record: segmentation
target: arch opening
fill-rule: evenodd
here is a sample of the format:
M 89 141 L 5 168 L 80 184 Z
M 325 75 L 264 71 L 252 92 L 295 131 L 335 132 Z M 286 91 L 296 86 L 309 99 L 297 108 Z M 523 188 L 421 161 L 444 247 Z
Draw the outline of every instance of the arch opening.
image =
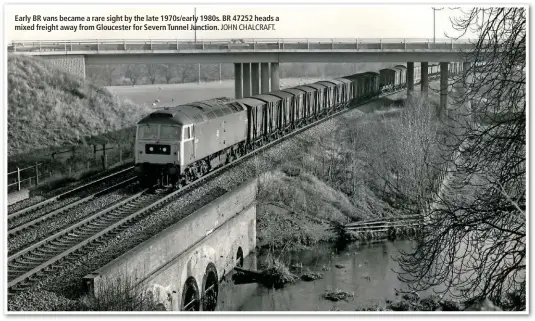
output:
M 235 263 L 237 267 L 243 267 L 244 260 L 243 255 L 243 251 L 241 247 L 238 247 L 237 255 L 236 257 L 236 261 Z
M 185 282 L 182 294 L 182 311 L 200 311 L 200 299 L 198 286 L 196 281 L 194 277 L 190 276 Z
M 219 284 L 218 280 L 217 269 L 213 263 L 209 263 L 203 278 L 203 302 L 202 306 L 204 311 L 215 311 L 216 307 L 217 307 L 218 289 Z

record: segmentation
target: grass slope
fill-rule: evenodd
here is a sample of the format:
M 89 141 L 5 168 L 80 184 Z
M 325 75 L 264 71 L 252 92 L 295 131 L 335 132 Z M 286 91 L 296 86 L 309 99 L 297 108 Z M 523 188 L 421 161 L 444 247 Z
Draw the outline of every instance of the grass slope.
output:
M 87 142 L 88 137 L 111 131 L 115 131 L 132 125 L 149 111 L 145 108 L 122 100 L 107 91 L 49 65 L 44 61 L 30 57 L 18 56 L 9 56 L 8 61 L 8 156 L 26 153 L 33 150 L 40 150 L 44 148 L 83 144 Z

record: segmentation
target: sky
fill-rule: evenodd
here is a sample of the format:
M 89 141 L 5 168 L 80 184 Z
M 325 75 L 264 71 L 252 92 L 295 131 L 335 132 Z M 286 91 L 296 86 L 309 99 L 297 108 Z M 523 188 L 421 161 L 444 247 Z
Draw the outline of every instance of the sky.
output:
M 274 6 L 226 5 L 196 5 L 197 16 L 214 15 L 221 19 L 225 15 L 245 15 L 278 17 L 280 21 L 270 22 L 248 22 L 230 21 L 234 24 L 273 24 L 276 30 L 242 31 L 197 31 L 196 39 L 256 38 L 425 38 L 433 39 L 433 10 L 431 5 L 334 5 L 278 5 Z M 194 39 L 194 31 L 151 31 L 147 30 L 135 31 L 58 31 L 34 30 L 14 31 L 17 25 L 30 26 L 37 22 L 15 21 L 16 16 L 56 16 L 103 17 L 114 16 L 154 15 L 160 18 L 159 22 L 118 22 L 114 24 L 105 21 L 105 25 L 136 25 L 168 25 L 162 21 L 161 15 L 193 16 L 195 6 L 189 5 L 69 5 L 65 4 L 47 5 L 29 5 L 7 4 L 5 8 L 5 32 L 6 42 L 17 40 L 59 40 L 94 39 Z M 436 11 L 436 38 L 446 38 L 445 33 L 452 35 L 459 34 L 452 29 L 449 17 L 461 14 L 458 10 L 453 10 L 445 6 L 439 6 L 444 10 Z M 65 25 L 78 26 L 80 22 L 41 22 L 41 25 Z M 81 22 L 85 25 L 96 25 L 100 22 Z M 220 27 L 224 22 L 220 21 L 211 24 Z M 174 24 L 190 24 L 187 22 L 175 22 Z M 206 24 L 199 21 L 197 25 Z

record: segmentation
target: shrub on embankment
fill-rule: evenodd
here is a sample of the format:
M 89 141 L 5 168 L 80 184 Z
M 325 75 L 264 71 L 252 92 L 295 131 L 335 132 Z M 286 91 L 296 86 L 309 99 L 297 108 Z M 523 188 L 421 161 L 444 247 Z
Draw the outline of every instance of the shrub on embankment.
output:
M 51 66 L 44 61 L 32 57 L 16 56 L 8 56 L 8 156 L 18 155 L 47 148 L 62 147 L 69 145 L 86 145 L 91 144 L 90 138 L 101 134 L 126 128 L 131 126 L 149 111 L 146 108 L 124 101 L 113 95 L 106 90 Z
M 263 174 L 260 179 L 258 200 L 259 206 L 257 215 L 259 246 L 273 248 L 291 248 L 314 245 L 319 242 L 336 240 L 335 232 L 327 230 L 331 223 L 343 224 L 354 221 L 419 213 L 424 202 L 432 195 L 438 170 L 434 165 L 440 161 L 441 155 L 438 146 L 442 126 L 433 114 L 436 97 L 431 95 L 429 100 L 418 98 L 404 102 L 404 107 L 392 107 L 388 105 L 357 117 L 342 116 L 335 119 L 333 134 L 322 137 L 306 136 L 298 142 L 298 151 L 278 170 Z

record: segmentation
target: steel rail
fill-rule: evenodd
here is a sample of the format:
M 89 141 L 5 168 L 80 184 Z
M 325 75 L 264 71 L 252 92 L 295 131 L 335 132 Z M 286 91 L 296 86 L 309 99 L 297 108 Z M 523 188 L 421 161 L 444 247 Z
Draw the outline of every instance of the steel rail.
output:
M 50 212 L 44 215 L 17 226 L 8 230 L 8 237 L 15 234 L 19 233 L 21 231 L 31 227 L 54 216 L 55 216 L 72 208 L 87 202 L 95 198 L 113 190 L 128 183 L 130 183 L 135 180 L 137 180 L 137 177 L 133 177 L 128 179 L 105 189 L 92 194 L 86 197 L 74 202 L 67 205 L 66 206 Z
M 79 186 L 68 191 L 43 201 L 20 210 L 12 213 L 8 213 L 8 219 L 11 219 L 26 213 L 30 211 L 38 209 L 49 203 L 56 201 L 90 186 L 98 183 L 109 178 L 116 176 L 125 172 L 133 169 L 133 166 L 114 173 L 90 182 L 86 184 Z

